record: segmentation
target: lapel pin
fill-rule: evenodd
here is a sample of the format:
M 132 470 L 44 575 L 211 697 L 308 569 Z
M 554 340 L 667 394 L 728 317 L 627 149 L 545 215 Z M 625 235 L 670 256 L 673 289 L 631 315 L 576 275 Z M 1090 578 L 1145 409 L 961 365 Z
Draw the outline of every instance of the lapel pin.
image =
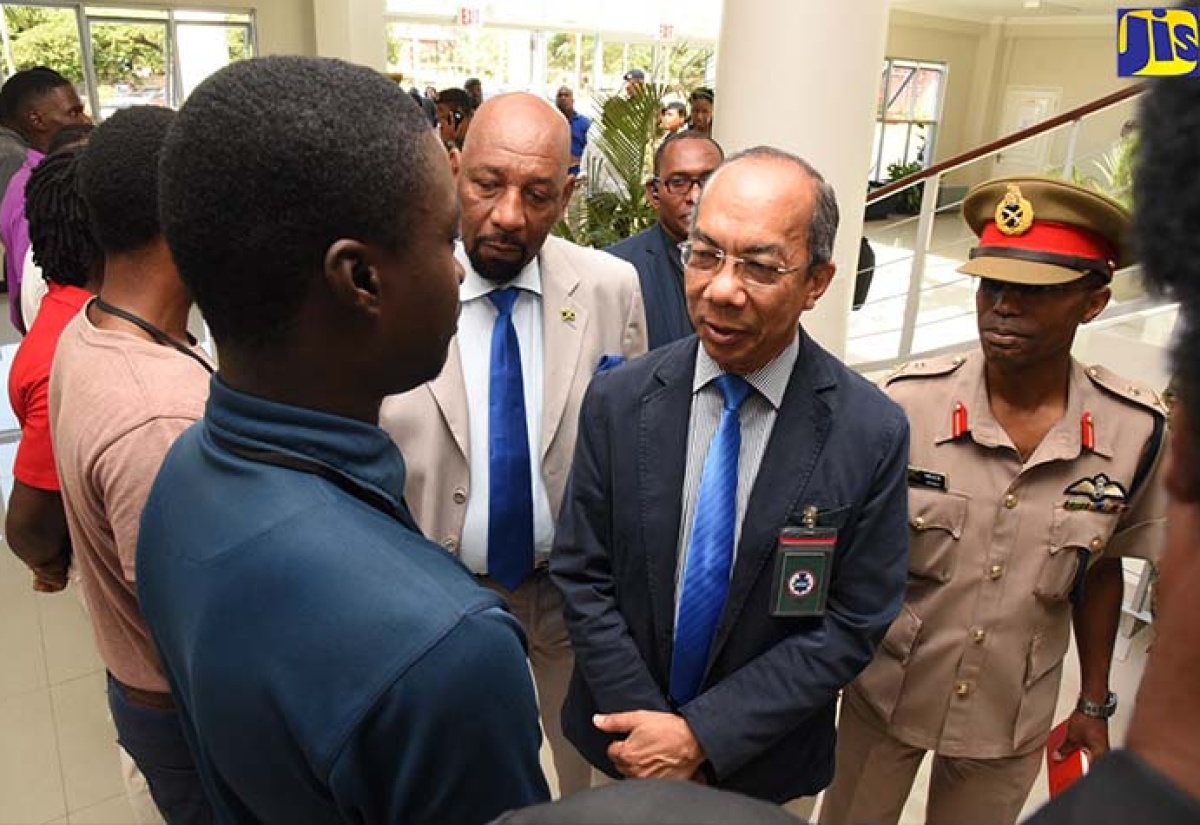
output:
M 574 323 L 576 319 L 576 312 L 572 309 L 564 308 L 560 311 L 562 320 L 567 323 Z

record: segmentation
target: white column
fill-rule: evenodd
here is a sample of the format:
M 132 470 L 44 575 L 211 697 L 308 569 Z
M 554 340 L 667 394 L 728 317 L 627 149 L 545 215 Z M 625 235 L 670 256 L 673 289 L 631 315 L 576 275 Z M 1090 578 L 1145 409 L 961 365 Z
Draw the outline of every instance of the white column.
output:
M 385 0 L 312 0 L 316 39 L 316 51 L 319 56 L 333 57 L 370 67 L 382 72 L 386 62 L 386 43 Z
M 725 0 L 718 50 L 714 135 L 728 153 L 764 143 L 798 154 L 817 168 L 836 190 L 842 218 L 834 251 L 839 274 L 817 308 L 803 316 L 802 326 L 825 347 L 839 356 L 845 352 L 854 273 L 860 244 L 876 102 L 887 29 L 887 0 Z

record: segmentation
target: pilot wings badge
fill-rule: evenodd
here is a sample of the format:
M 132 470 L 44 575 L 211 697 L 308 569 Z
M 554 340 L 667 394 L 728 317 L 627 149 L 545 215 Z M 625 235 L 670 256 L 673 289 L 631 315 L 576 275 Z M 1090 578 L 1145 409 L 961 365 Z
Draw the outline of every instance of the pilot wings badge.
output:
M 1065 489 L 1063 493 L 1069 497 L 1064 504 L 1065 510 L 1088 511 L 1112 514 L 1123 512 L 1128 506 L 1128 494 L 1123 485 L 1101 473 L 1093 477 L 1079 479 Z

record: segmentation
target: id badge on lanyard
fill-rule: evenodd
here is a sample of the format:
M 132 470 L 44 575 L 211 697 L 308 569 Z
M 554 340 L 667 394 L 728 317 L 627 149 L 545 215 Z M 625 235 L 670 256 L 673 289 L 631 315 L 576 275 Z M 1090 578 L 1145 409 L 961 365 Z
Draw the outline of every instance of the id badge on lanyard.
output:
M 810 507 L 805 510 L 804 526 L 786 526 L 781 529 L 777 543 L 771 615 L 775 617 L 812 617 L 825 615 L 833 555 L 838 535 L 836 528 L 816 527 L 816 508 Z

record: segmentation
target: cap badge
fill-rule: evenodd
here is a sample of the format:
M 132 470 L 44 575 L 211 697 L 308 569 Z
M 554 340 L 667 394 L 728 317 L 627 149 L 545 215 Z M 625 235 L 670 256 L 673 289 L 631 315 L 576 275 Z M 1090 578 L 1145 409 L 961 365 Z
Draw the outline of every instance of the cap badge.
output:
M 1018 236 L 1027 232 L 1032 225 L 1034 217 L 1034 210 L 1030 201 L 1022 197 L 1019 186 L 1009 183 L 1006 195 L 997 206 L 994 218 L 998 229 L 1004 234 L 1010 236 Z

